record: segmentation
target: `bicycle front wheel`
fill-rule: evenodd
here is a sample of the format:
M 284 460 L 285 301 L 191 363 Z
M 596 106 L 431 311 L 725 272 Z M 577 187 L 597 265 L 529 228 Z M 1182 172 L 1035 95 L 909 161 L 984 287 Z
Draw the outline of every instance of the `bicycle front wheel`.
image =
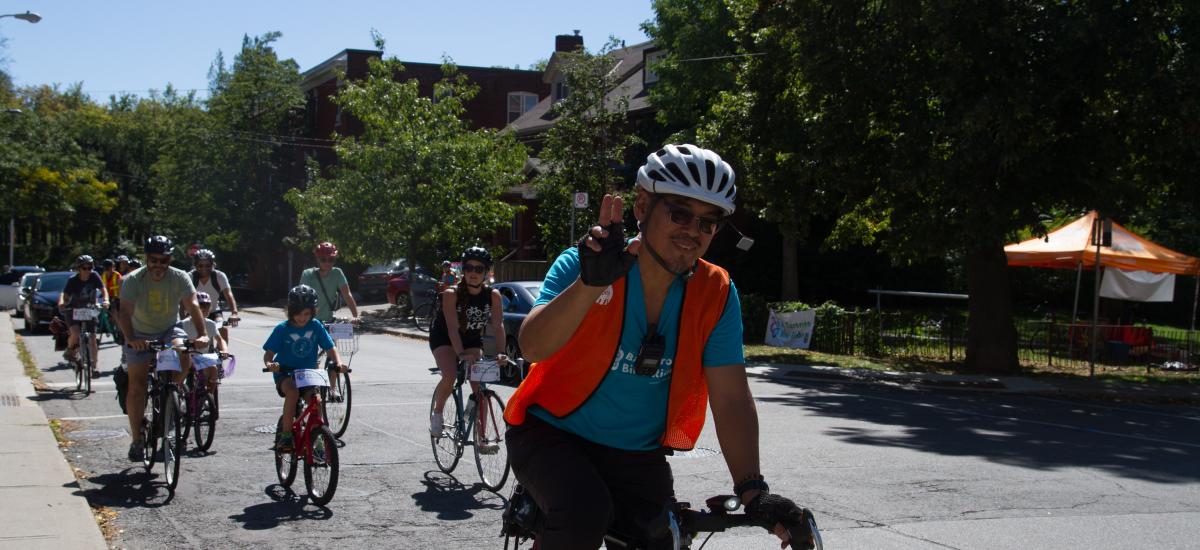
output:
M 184 424 L 181 405 L 176 388 L 168 385 L 164 389 L 163 403 L 162 434 L 163 463 L 165 478 L 170 492 L 174 493 L 178 483 L 180 468 L 180 462 L 185 446 L 185 440 L 183 436 L 183 428 Z
M 80 370 L 81 372 L 79 376 L 82 378 L 82 390 L 85 395 L 90 395 L 91 391 L 91 372 L 96 368 L 95 363 L 95 358 L 93 357 L 90 343 L 91 339 L 91 333 L 86 333 L 81 335 L 80 352 L 81 361 Z
M 289 451 L 280 451 L 278 443 L 279 435 L 283 432 L 282 415 L 277 422 L 276 437 L 276 442 L 274 446 L 275 463 L 275 467 L 278 479 L 280 483 L 283 487 L 290 487 L 294 480 L 296 475 L 297 467 L 296 460 L 297 454 L 294 449 Z
M 304 468 L 305 483 L 310 501 L 319 506 L 325 506 L 333 497 L 337 486 L 339 469 L 337 440 L 332 431 L 326 426 L 320 426 L 312 432 L 306 457 Z
M 481 391 L 483 402 L 478 408 L 478 417 L 473 421 L 477 428 L 474 435 L 475 439 L 474 447 L 476 465 L 484 486 L 493 491 L 498 491 L 504 486 L 510 469 L 506 445 L 504 440 L 506 425 L 503 417 L 504 405 L 502 398 L 491 390 Z
M 431 440 L 434 457 L 440 470 L 448 474 L 454 470 L 462 454 L 463 446 L 463 438 L 460 432 L 463 420 L 459 418 L 459 413 L 462 409 L 461 394 L 455 390 L 446 400 L 440 411 L 443 419 L 441 432 L 436 434 L 431 431 Z M 431 402 L 431 416 L 436 411 L 436 396 Z
M 433 302 L 426 302 L 416 306 L 413 310 L 413 319 L 418 329 L 428 333 L 431 327 L 434 315 Z
M 76 359 L 70 362 L 74 369 L 76 387 L 75 388 L 76 392 L 83 391 L 85 374 L 84 373 L 84 367 L 81 359 Z
M 350 417 L 352 400 L 350 378 L 349 373 L 340 373 L 334 368 L 328 368 L 330 387 L 323 389 L 322 411 L 329 428 L 336 438 L 341 438 L 347 429 Z
M 217 408 L 214 396 L 210 394 L 204 394 L 202 398 L 196 399 L 196 411 L 190 416 L 194 421 L 194 438 L 198 449 L 203 452 L 210 448 L 214 438 L 217 415 Z

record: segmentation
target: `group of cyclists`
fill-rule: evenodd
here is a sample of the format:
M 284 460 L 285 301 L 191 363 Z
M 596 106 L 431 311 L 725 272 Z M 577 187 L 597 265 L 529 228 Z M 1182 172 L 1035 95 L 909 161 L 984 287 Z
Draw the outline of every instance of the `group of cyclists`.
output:
M 802 508 L 771 490 L 760 468 L 758 419 L 745 368 L 739 294 L 727 271 L 701 258 L 735 209 L 735 171 L 714 151 L 682 143 L 652 152 L 637 173 L 632 210 L 638 232 L 630 239 L 624 231 L 625 206 L 620 195 L 603 196 L 598 223 L 554 261 L 518 336 L 524 359 L 532 364 L 503 413 L 508 428 L 501 441 L 479 441 L 481 454 L 505 445 L 517 481 L 542 513 L 535 535 L 538 548 L 599 548 L 608 532 L 648 525 L 675 496 L 668 454 L 695 448 L 710 407 L 734 495 L 754 521 L 798 549 L 812 542 L 792 540 L 790 528 L 802 520 Z M 196 252 L 191 274 L 170 266 L 173 244 L 158 235 L 145 242 L 145 267 L 129 271 L 126 257 L 96 278 L 91 257 L 81 256 L 61 303 L 68 308 L 95 288 L 117 314 L 130 376 L 126 402 L 131 434 L 140 434 L 146 388 L 147 340 L 192 341 L 195 346 L 224 348 L 228 337 L 217 302 L 221 297 L 230 308 L 229 325 L 238 323 L 237 307 L 226 276 L 216 269 L 212 251 Z M 317 369 L 318 354 L 325 349 L 338 369 L 345 368 L 325 325 L 343 305 L 357 322 L 360 313 L 342 269 L 335 267 L 338 249 L 326 241 L 313 250 L 319 266 L 305 270 L 287 298 L 286 317 L 263 343 L 265 370 L 271 370 L 283 403 L 281 427 L 290 426 L 299 394 L 291 376 L 299 369 Z M 501 294 L 486 283 L 494 262 L 488 250 L 472 245 L 461 254 L 461 278 L 444 263 L 439 303 L 428 344 L 440 374 L 428 422 L 434 438 L 443 431 L 442 409 L 461 367 L 483 356 L 482 332 L 490 323 L 496 342 L 505 342 Z M 128 458 L 140 461 L 143 446 L 134 440 Z M 291 433 L 283 432 L 276 446 L 291 446 Z M 188 354 L 180 355 L 186 373 Z

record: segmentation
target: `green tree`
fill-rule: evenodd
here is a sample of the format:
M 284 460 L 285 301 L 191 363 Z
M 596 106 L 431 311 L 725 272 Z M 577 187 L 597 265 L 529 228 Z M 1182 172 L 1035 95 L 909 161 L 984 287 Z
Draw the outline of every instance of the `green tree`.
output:
M 1105 5 L 1049 1 L 981 3 L 968 9 L 948 9 L 938 2 L 854 4 L 813 0 L 746 5 L 747 33 L 742 33 L 747 50 L 767 52 L 746 64 L 748 78 L 779 80 L 783 91 L 773 108 L 799 127 L 794 152 L 813 175 L 811 193 L 839 197 L 839 225 L 832 238 L 841 242 L 874 242 L 898 261 L 950 254 L 961 258 L 970 294 L 967 364 L 980 371 L 1011 371 L 1018 366 L 1004 244 L 1023 228 L 1039 227 L 1044 216 L 1064 208 L 1088 206 L 1111 212 L 1155 187 L 1162 165 L 1173 163 L 1158 149 L 1163 121 L 1178 117 L 1181 59 L 1195 55 L 1193 44 L 1182 37 L 1195 31 L 1181 15 L 1195 8 L 1184 2 L 1169 2 L 1165 8 L 1140 4 Z
M 302 159 L 292 148 L 301 132 L 304 103 L 298 66 L 294 60 L 280 58 L 273 45 L 281 33 L 272 32 L 256 37 L 244 36 L 242 47 L 228 68 L 220 52 L 210 70 L 210 95 L 204 111 L 171 104 L 170 129 L 163 137 L 162 154 L 153 167 L 152 182 L 156 189 L 155 216 L 165 232 L 170 232 L 181 241 L 200 241 L 222 254 L 222 264 L 230 269 L 251 271 L 266 288 L 277 288 L 285 282 L 282 239 L 294 234 L 295 212 L 283 198 L 287 190 L 301 184 L 304 176 Z
M 562 72 L 569 93 L 552 107 L 551 116 L 555 117 L 555 125 L 546 132 L 545 143 L 539 157 L 547 170 L 533 182 L 539 195 L 538 224 L 548 257 L 556 256 L 569 242 L 572 231 L 577 237 L 597 217 L 600 202 L 604 194 L 617 189 L 620 179 L 616 168 L 624 163 L 626 150 L 641 141 L 629 132 L 626 118 L 629 100 L 627 94 L 617 88 L 619 75 L 613 70 L 618 60 L 609 54 L 621 44 L 618 40 L 612 39 L 598 52 L 592 54 L 584 50 L 556 53 L 551 70 Z M 572 192 L 587 192 L 589 199 L 588 209 L 576 212 L 575 227 L 571 228 Z
M 790 66 L 795 61 L 787 46 L 763 31 L 754 15 L 752 0 L 655 0 L 656 19 L 642 26 L 668 54 L 655 68 L 661 80 L 650 90 L 652 102 L 659 107 L 658 120 L 676 131 L 675 140 L 691 140 L 718 151 L 737 169 L 740 207 L 775 225 L 783 238 L 781 245 L 780 298 L 786 301 L 799 299 L 798 247 L 808 235 L 811 218 L 822 213 L 813 190 L 820 175 L 814 169 L 808 149 L 812 143 L 803 120 L 804 96 Z
M 500 195 L 520 182 L 526 153 L 511 135 L 500 135 L 492 129 L 471 130 L 465 118 L 465 106 L 479 91 L 449 60 L 443 66 L 444 78 L 434 85 L 433 97 L 420 96 L 418 80 L 398 81 L 405 68 L 396 58 L 370 60 L 369 76 L 363 81 L 347 81 L 334 100 L 344 113 L 362 122 L 364 130 L 361 136 L 336 136 L 338 164 L 330 168 L 329 177 L 321 176 L 314 165 L 309 172 L 314 175 L 307 189 L 293 191 L 288 198 L 316 240 L 334 240 L 350 259 L 383 262 L 402 255 L 417 264 L 434 259 L 435 249 L 458 248 L 510 223 L 517 208 L 500 200 Z

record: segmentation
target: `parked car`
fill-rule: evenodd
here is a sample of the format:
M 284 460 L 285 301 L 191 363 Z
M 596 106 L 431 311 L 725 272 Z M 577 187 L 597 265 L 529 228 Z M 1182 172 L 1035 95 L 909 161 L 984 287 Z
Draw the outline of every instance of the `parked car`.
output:
M 532 308 L 534 302 L 539 294 L 542 281 L 517 281 L 496 283 L 491 286 L 500 292 L 504 309 L 503 313 L 506 341 L 503 352 L 513 359 L 522 357 L 517 338 L 521 325 Z M 485 330 L 485 338 L 487 338 L 490 328 Z
M 68 279 L 72 276 L 73 272 L 63 271 L 43 273 L 39 276 L 31 294 L 26 300 L 24 315 L 24 327 L 27 332 L 34 332 L 43 325 L 48 327 L 56 313 L 58 300 Z
M 407 263 L 405 259 L 397 259 L 388 263 L 369 266 L 359 277 L 358 291 L 364 300 L 384 298 L 386 294 L 389 282 L 392 278 L 404 272 L 407 268 Z
M 409 270 L 405 269 L 389 279 L 386 292 L 388 304 L 396 304 L 400 297 L 408 294 L 412 289 L 419 294 L 431 289 L 436 289 L 437 281 L 431 274 L 421 267 L 414 269 L 416 275 L 414 280 Z
M 33 288 L 41 274 L 40 272 L 33 272 L 23 275 L 19 284 L 17 299 L 17 305 L 15 311 L 15 315 L 19 317 L 24 316 L 25 303 L 32 294 Z
M 14 266 L 8 271 L 0 276 L 0 309 L 13 309 L 17 307 L 20 287 L 20 281 L 24 274 L 32 272 L 41 272 L 45 270 L 38 266 Z
M 39 266 L 12 266 L 9 271 L 1 275 L 0 276 L 0 284 L 5 285 L 9 285 L 20 282 L 21 278 L 27 273 L 40 273 L 45 272 L 45 269 Z

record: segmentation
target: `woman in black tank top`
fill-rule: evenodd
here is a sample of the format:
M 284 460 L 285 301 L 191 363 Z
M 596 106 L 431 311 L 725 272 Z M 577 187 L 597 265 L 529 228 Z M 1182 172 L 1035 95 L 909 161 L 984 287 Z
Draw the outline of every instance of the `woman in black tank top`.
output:
M 482 357 L 482 331 L 487 324 L 491 322 L 497 350 L 503 350 L 506 340 L 504 328 L 500 293 L 483 284 L 492 265 L 490 253 L 479 247 L 472 247 L 465 251 L 462 258 L 463 277 L 458 285 L 441 293 L 442 304 L 437 312 L 430 334 L 429 345 L 442 376 L 435 390 L 434 411 L 441 411 L 454 385 L 459 360 L 476 360 Z M 439 412 L 431 412 L 431 433 L 440 434 L 442 430 L 442 419 Z M 477 383 L 471 382 L 472 392 L 477 390 Z

